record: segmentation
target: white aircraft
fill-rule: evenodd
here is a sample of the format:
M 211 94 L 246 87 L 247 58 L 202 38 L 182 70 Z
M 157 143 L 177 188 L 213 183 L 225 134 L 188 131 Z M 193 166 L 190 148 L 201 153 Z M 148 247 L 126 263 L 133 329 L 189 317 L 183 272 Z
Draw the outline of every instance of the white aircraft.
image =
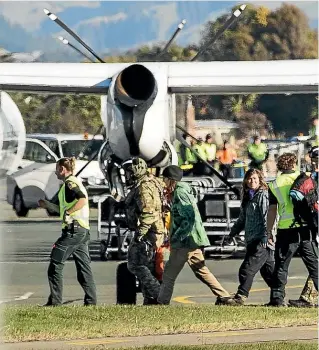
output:
M 292 60 L 288 61 L 219 62 L 154 63 L 124 64 L 111 63 L 107 64 L 68 63 L 62 64 L 40 63 L 24 64 L 12 63 L 0 64 L 0 89 L 10 91 L 77 93 L 90 93 L 107 95 L 102 110 L 102 120 L 106 129 L 107 139 L 102 156 L 102 164 L 112 170 L 111 163 L 119 164 L 132 156 L 140 156 L 155 167 L 163 167 L 178 160 L 171 143 L 175 138 L 175 94 L 231 94 L 254 93 L 271 94 L 304 93 L 318 93 L 318 60 Z
M 102 170 L 108 178 L 112 193 L 116 197 L 123 197 L 123 191 L 118 180 L 120 176 L 120 164 L 132 156 L 139 156 L 145 159 L 150 166 L 162 168 L 168 165 L 177 163 L 177 156 L 172 145 L 176 135 L 175 120 L 175 94 L 234 94 L 257 93 L 267 94 L 318 93 L 318 60 L 292 60 L 290 61 L 208 62 L 183 62 L 169 63 L 157 62 L 92 64 L 84 63 L 40 63 L 24 64 L 12 63 L 0 64 L 0 89 L 10 91 L 77 93 L 91 93 L 104 95 L 101 114 L 103 123 L 106 130 L 107 139 L 100 154 L 100 162 Z M 51 19 L 57 21 L 57 17 L 46 10 Z

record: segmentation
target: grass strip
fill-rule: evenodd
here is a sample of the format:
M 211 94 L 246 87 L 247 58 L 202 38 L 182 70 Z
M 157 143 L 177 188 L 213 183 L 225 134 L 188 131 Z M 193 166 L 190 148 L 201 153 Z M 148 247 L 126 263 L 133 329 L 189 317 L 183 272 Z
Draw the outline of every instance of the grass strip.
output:
M 6 342 L 14 342 L 44 340 L 59 340 L 84 339 L 105 337 L 136 336 L 162 334 L 170 334 L 248 329 L 295 326 L 302 325 L 315 325 L 317 318 L 317 310 L 313 309 L 252 307 L 248 306 L 244 307 L 213 306 L 205 305 L 173 306 L 123 306 L 109 305 L 92 307 L 74 306 L 65 306 L 52 308 L 27 305 L 23 306 L 9 306 L 1 308 L 5 325 L 2 330 L 3 337 Z
M 137 349 L 141 350 L 317 350 L 318 348 L 316 343 L 287 342 L 280 342 L 270 343 L 265 343 L 242 344 L 234 345 L 225 344 L 219 345 L 212 345 L 190 346 L 148 346 Z M 136 348 L 129 348 L 123 349 L 121 350 L 136 350 Z M 100 347 L 95 349 L 90 348 L 90 350 L 104 350 Z
M 268 342 L 264 343 L 243 344 L 233 345 L 225 344 L 211 345 L 189 346 L 180 346 L 176 345 L 170 346 L 159 346 L 161 345 L 140 347 L 139 346 L 138 350 L 317 350 L 318 348 L 317 343 L 291 342 Z M 85 350 L 100 350 L 109 349 L 108 347 L 101 347 L 82 349 Z M 122 350 L 137 350 L 137 348 L 119 348 Z

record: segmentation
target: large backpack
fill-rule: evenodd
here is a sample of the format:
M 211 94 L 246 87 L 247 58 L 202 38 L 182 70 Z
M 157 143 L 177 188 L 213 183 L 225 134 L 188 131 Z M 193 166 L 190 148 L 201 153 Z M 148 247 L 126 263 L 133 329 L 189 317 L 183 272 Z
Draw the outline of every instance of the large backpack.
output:
M 313 231 L 317 232 L 318 226 L 318 194 L 317 185 L 316 181 L 306 174 L 302 172 L 295 180 L 291 187 L 290 192 L 290 198 L 292 199 L 293 207 L 293 211 L 295 219 L 293 226 L 297 223 L 301 226 L 306 225 Z M 303 200 L 298 199 L 298 195 L 299 193 L 303 196 Z

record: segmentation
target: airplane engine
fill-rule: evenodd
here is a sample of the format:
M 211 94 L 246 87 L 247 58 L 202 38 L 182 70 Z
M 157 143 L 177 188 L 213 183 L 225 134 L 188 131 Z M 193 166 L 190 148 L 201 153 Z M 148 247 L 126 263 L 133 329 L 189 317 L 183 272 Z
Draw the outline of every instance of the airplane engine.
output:
M 16 170 L 23 156 L 25 148 L 26 135 L 25 126 L 20 111 L 12 99 L 7 93 L 2 91 L 0 94 L 0 177 L 5 176 L 8 172 Z
M 166 76 L 159 73 L 157 75 L 141 64 L 132 64 L 113 77 L 108 92 L 105 113 L 102 112 L 102 120 L 106 130 L 107 140 L 100 152 L 99 157 L 101 169 L 109 182 L 112 194 L 121 192 L 120 197 L 123 197 L 123 191 L 119 182 L 121 178 L 120 169 L 123 162 L 134 156 L 138 156 L 144 159 L 150 167 L 163 168 L 171 164 L 177 164 L 177 156 L 173 146 L 169 143 L 169 112 Z

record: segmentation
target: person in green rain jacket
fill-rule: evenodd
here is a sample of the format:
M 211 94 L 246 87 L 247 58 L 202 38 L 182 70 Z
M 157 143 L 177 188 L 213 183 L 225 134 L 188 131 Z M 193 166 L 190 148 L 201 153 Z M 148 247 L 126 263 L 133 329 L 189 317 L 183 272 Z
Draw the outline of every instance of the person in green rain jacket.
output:
M 168 192 L 173 193 L 171 208 L 170 243 L 171 250 L 169 259 L 164 268 L 163 281 L 160 288 L 160 292 L 157 300 L 159 304 L 169 304 L 171 299 L 176 279 L 186 263 L 190 266 L 196 277 L 210 288 L 213 294 L 217 296 L 216 305 L 233 305 L 235 304 L 230 295 L 221 285 L 205 264 L 203 252 L 203 248 L 210 245 L 207 235 L 203 226 L 201 218 L 194 195 L 191 188 L 188 184 L 181 182 L 183 174 L 182 170 L 177 166 L 171 165 L 164 169 L 163 176 Z

